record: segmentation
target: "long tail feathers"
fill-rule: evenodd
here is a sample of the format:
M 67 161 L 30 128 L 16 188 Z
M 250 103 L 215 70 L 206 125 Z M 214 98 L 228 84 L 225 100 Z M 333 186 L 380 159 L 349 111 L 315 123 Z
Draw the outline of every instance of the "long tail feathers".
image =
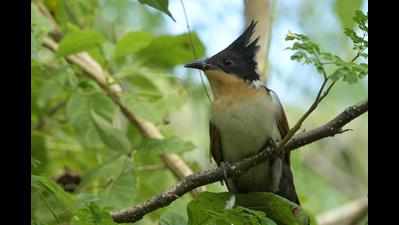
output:
M 283 165 L 283 171 L 282 178 L 281 178 L 279 191 L 277 194 L 282 196 L 293 202 L 298 203 L 296 204 L 300 205 L 299 199 L 296 192 L 293 176 L 290 163 L 290 153 L 288 153 L 285 158 Z

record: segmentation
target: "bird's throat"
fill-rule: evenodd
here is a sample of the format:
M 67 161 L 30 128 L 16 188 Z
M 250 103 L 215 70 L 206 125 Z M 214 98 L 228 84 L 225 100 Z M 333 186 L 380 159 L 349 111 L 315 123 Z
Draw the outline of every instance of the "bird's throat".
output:
M 222 71 L 216 70 L 209 70 L 211 71 L 206 71 L 206 75 L 209 81 L 215 100 L 232 98 L 238 100 L 237 98 L 250 98 L 258 95 L 262 95 L 267 94 L 263 91 L 259 91 L 259 89 L 235 75 L 233 74 L 228 74 Z

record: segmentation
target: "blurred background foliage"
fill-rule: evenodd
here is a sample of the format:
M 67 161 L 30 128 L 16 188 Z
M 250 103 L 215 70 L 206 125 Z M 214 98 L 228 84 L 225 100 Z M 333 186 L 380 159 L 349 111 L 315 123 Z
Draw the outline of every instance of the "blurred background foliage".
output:
M 34 0 L 31 5 L 31 114 L 32 224 L 113 224 L 109 212 L 139 203 L 168 188 L 178 180 L 166 169 L 160 160 L 160 154 L 168 152 L 179 153 L 196 172 L 216 165 L 209 160 L 208 115 L 209 101 L 201 84 L 197 73 L 183 69 L 181 65 L 195 59 L 190 45 L 194 44 L 197 58 L 211 55 L 223 48 L 238 35 L 244 25 L 243 10 L 243 1 L 212 1 L 211 5 L 205 0 L 185 1 L 189 19 L 192 23 L 193 41 L 189 41 L 180 0 L 165 1 L 127 0 Z M 356 9 L 367 11 L 367 1 L 359 0 L 350 1 L 340 0 L 280 0 L 274 2 L 272 37 L 269 57 L 270 71 L 269 86 L 278 93 L 286 109 L 290 124 L 294 124 L 314 98 L 320 79 L 313 68 L 289 60 L 290 52 L 284 49 L 289 45 L 283 39 L 289 31 L 307 34 L 324 49 L 348 59 L 353 57 L 351 42 L 345 37 L 343 28 L 353 26 L 353 14 Z M 292 154 L 295 181 L 303 206 L 314 215 L 330 210 L 352 200 L 367 195 L 368 184 L 368 131 L 367 114 L 348 125 L 353 131 L 309 145 Z M 149 140 L 141 137 L 137 129 L 131 125 L 102 90 L 77 67 L 68 63 L 63 56 L 85 50 L 112 75 L 115 82 L 119 83 L 123 89 L 122 101 L 131 111 L 157 125 L 166 138 L 158 141 Z M 340 83 L 305 123 L 304 130 L 316 127 L 333 117 L 347 106 L 368 97 L 367 77 L 355 84 Z M 170 224 L 174 221 L 187 221 L 186 206 L 191 199 L 191 195 L 186 195 L 171 205 L 147 216 L 136 224 Z M 42 14 L 38 4 L 47 7 L 64 35 L 56 54 L 42 46 L 42 41 L 52 29 L 52 22 Z M 208 191 L 220 192 L 226 189 L 218 183 L 207 186 Z M 169 16 L 162 13 L 156 9 L 168 12 Z M 166 2 L 165 6 L 156 2 Z

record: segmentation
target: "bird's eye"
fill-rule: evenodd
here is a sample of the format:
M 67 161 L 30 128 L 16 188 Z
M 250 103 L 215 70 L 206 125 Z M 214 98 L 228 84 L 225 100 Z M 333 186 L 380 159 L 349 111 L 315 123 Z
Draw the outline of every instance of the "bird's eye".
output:
M 233 61 L 229 59 L 225 59 L 223 62 L 224 65 L 227 66 L 231 66 L 233 63 Z

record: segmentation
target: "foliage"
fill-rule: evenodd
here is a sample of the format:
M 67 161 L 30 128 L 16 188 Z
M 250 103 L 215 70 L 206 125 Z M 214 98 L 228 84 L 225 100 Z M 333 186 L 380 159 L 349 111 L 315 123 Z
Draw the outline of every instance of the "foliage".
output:
M 94 31 L 88 30 L 86 30 L 82 31 L 78 30 L 67 34 L 62 40 L 59 46 L 58 51 L 58 55 L 61 56 L 65 56 L 83 51 L 87 51 L 102 44 L 104 40 L 104 39 L 100 33 Z
M 139 0 L 140 3 L 146 4 L 165 13 L 166 14 L 173 20 L 175 21 L 175 20 L 170 12 L 168 8 L 169 1 L 167 0 Z
M 171 132 L 165 132 L 166 138 L 162 140 L 152 140 L 143 138 L 135 127 L 129 123 L 120 110 L 95 82 L 87 77 L 84 71 L 74 65 L 67 62 L 64 57 L 85 51 L 100 63 L 103 68 L 111 74 L 110 81 L 122 86 L 121 100 L 129 109 L 139 116 L 161 125 L 170 113 L 178 110 L 187 100 L 187 94 L 181 81 L 172 74 L 175 66 L 192 59 L 192 53 L 188 45 L 187 34 L 173 35 L 165 34 L 161 35 L 143 30 L 128 31 L 115 37 L 109 35 L 103 24 L 100 30 L 97 25 L 99 20 L 112 14 L 116 7 L 109 7 L 111 3 L 97 2 L 89 6 L 89 1 L 84 0 L 74 1 L 52 0 L 43 2 L 54 15 L 55 21 L 60 25 L 63 35 L 56 53 L 52 53 L 42 45 L 42 41 L 52 30 L 51 21 L 43 14 L 36 2 L 32 2 L 32 83 L 32 146 L 31 150 L 32 186 L 32 224 L 113 224 L 109 212 L 134 204 L 174 183 L 170 174 L 162 169 L 151 172 L 151 176 L 159 181 L 156 188 L 149 188 L 154 184 L 152 179 L 142 179 L 149 176 L 147 170 L 139 170 L 140 166 L 156 165 L 161 163 L 159 155 L 168 152 L 180 153 L 190 151 L 195 147 L 191 142 L 182 140 Z M 81 181 L 71 193 L 63 189 L 60 180 L 72 171 Z M 168 1 L 138 1 L 157 9 L 173 18 L 168 9 Z M 204 47 L 196 34 L 192 33 L 196 47 L 204 55 Z M 95 10 L 107 3 L 109 8 Z M 152 12 L 152 19 L 160 16 Z
M 367 59 L 368 54 L 364 52 L 368 49 L 368 41 L 367 37 L 368 33 L 368 16 L 364 15 L 362 11 L 356 11 L 356 14 L 353 19 L 362 33 L 360 37 L 354 29 L 346 28 L 345 33 L 352 41 L 354 46 L 353 49 L 356 50 L 356 55 L 352 60 L 348 61 L 343 60 L 342 58 L 332 53 L 321 51 L 319 45 L 314 42 L 308 37 L 305 35 L 290 32 L 286 37 L 286 41 L 295 41 L 288 49 L 294 51 L 294 53 L 290 59 L 300 62 L 313 65 L 317 70 L 320 73 L 328 79 L 337 80 L 343 79 L 342 80 L 349 83 L 354 83 L 368 74 L 368 64 L 364 63 L 355 63 L 359 56 Z M 326 66 L 334 66 L 334 69 L 332 73 L 328 75 L 326 71 Z
M 271 193 L 258 193 L 238 194 L 234 195 L 230 193 L 206 193 L 201 193 L 199 197 L 188 204 L 189 225 L 222 224 L 235 224 L 268 225 L 273 225 L 277 224 L 286 225 L 305 225 L 309 224 L 309 219 L 308 217 L 299 206 L 283 198 Z
M 340 0 L 336 0 L 335 3 L 334 7 L 337 13 L 341 23 L 343 27 L 347 27 L 352 28 L 354 24 L 354 19 L 353 21 L 352 16 L 356 10 L 358 10 L 361 6 L 363 2 L 362 0 L 354 0 L 350 1 Z

